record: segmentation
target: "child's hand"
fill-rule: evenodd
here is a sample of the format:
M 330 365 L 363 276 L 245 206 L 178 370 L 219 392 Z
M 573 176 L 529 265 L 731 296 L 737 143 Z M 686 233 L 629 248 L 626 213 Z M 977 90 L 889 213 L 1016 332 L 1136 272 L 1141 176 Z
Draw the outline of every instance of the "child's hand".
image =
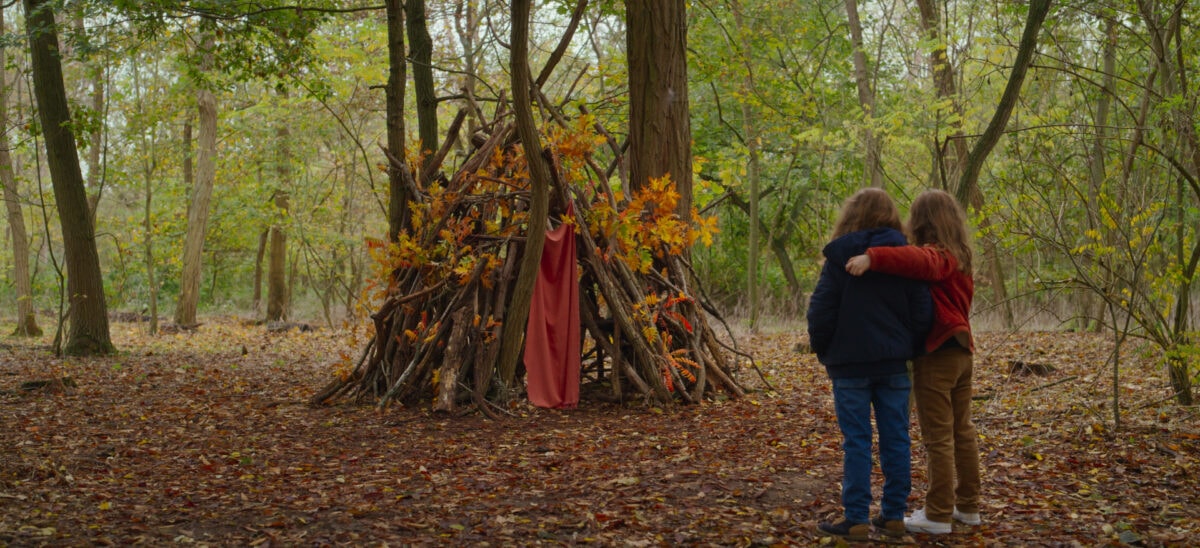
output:
M 846 264 L 846 271 L 850 274 L 856 276 L 860 276 L 870 269 L 870 257 L 866 254 L 860 254 L 849 259 Z

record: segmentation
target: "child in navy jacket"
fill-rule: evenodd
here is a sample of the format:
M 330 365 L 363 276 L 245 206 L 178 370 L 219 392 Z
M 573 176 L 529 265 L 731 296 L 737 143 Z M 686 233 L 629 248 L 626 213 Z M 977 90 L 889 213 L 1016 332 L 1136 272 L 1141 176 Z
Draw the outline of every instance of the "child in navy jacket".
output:
M 907 498 L 911 490 L 911 452 L 909 432 L 909 395 L 912 385 L 906 362 L 919 354 L 934 313 L 927 284 L 877 272 L 858 277 L 846 273 L 846 261 L 874 246 L 902 246 L 908 242 L 900 229 L 899 213 L 889 196 L 881 189 L 869 188 L 857 192 L 844 203 L 832 240 L 823 250 L 825 260 L 820 279 L 811 297 L 807 315 L 810 344 L 832 380 L 836 413 L 844 444 L 842 495 L 844 520 L 818 523 L 819 532 L 854 540 L 866 540 L 872 523 L 886 535 L 903 535 Z M 879 438 L 880 464 L 885 477 L 880 515 L 870 521 L 871 483 L 872 409 Z

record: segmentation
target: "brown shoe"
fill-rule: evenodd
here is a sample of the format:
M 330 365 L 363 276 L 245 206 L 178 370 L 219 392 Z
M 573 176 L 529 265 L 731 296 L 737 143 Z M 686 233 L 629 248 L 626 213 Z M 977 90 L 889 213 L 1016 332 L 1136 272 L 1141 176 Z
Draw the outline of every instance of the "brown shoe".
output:
M 852 524 L 844 519 L 834 523 L 824 522 L 820 522 L 817 527 L 818 532 L 828 535 L 840 537 L 853 541 L 864 541 L 869 540 L 869 535 L 870 525 L 867 523 L 862 523 Z
M 871 519 L 871 523 L 876 531 L 884 535 L 892 537 L 899 537 L 903 536 L 907 533 L 903 519 L 891 520 L 885 520 L 880 514 Z

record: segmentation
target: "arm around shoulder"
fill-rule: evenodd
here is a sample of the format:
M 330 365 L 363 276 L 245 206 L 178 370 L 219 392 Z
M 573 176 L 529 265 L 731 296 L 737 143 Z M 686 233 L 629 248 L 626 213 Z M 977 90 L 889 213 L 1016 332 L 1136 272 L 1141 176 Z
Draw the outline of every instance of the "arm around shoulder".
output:
M 892 247 L 873 247 L 867 250 L 871 270 L 926 281 L 940 281 L 949 278 L 957 269 L 957 262 L 951 254 L 937 247 L 908 245 Z

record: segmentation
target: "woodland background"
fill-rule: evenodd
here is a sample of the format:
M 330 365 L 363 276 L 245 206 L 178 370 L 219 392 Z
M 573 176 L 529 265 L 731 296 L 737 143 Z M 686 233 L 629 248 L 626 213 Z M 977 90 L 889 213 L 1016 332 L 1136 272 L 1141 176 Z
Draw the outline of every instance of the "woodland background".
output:
M 695 247 L 691 259 L 705 289 L 724 312 L 756 326 L 799 315 L 818 272 L 819 254 L 842 199 L 865 184 L 884 186 L 902 206 L 920 189 L 935 185 L 961 193 L 974 214 L 981 260 L 976 316 L 980 325 L 999 328 L 1107 328 L 1151 341 L 1182 368 L 1177 390 L 1194 374 L 1192 283 L 1200 253 L 1197 167 L 1195 53 L 1190 36 L 1196 7 L 1188 2 L 1038 2 L 1048 9 L 1018 93 L 1005 94 L 1030 12 L 1025 2 L 691 2 L 687 12 L 687 51 L 695 204 L 720 230 L 712 245 Z M 387 231 L 384 87 L 388 79 L 387 10 L 346 1 L 277 10 L 282 4 L 137 3 L 70 1 L 59 11 L 63 80 L 93 221 L 105 297 L 111 311 L 169 315 L 193 324 L 195 312 L 300 319 L 330 326 L 357 323 L 376 306 L 362 290 L 377 273 L 366 245 Z M 8 319 L 22 301 L 44 316 L 38 324 L 54 329 L 63 299 L 63 240 L 35 107 L 23 11 L 9 6 L 6 13 L 5 134 L 12 180 L 4 184 L 9 225 L 0 254 L 0 293 Z M 540 90 L 565 112 L 587 112 L 620 143 L 627 121 L 626 43 L 621 2 L 535 2 L 530 29 L 532 67 L 541 67 L 577 8 L 578 31 Z M 501 2 L 429 0 L 422 5 L 431 48 L 432 83 L 442 130 L 460 109 L 471 111 L 445 165 L 458 165 L 469 150 L 466 140 L 507 88 L 509 13 Z M 974 185 L 958 185 L 970 150 L 995 120 L 1003 98 L 1012 110 Z M 193 294 L 183 296 L 185 244 L 189 225 L 200 243 Z M 405 87 L 409 154 L 419 152 L 417 84 Z M 27 246 L 29 296 L 23 299 L 14 250 Z M 196 178 L 212 179 L 211 196 L 196 195 Z M 188 222 L 199 210 L 208 211 L 206 223 Z
M 103 521 L 92 541 L 156 537 L 304 541 L 300 527 L 335 505 L 340 519 L 379 512 L 379 499 L 446 509 L 428 493 L 472 490 L 463 483 L 442 481 L 417 457 L 403 477 L 431 481 L 427 491 L 372 483 L 394 481 L 382 467 L 357 477 L 306 473 L 336 467 L 327 447 L 310 450 L 317 460 L 272 467 L 295 453 L 258 458 L 247 448 L 200 452 L 206 435 L 264 436 L 263 447 L 314 446 L 315 432 L 275 440 L 272 419 L 249 425 L 210 416 L 247 409 L 239 394 L 260 393 L 254 405 L 375 448 L 423 428 L 475 431 L 409 407 L 369 419 L 361 408 L 292 409 L 362 350 L 397 264 L 377 252 L 395 231 L 397 163 L 427 191 L 424 165 L 440 149 L 445 177 L 469 161 L 514 97 L 512 51 L 532 67 L 537 123 L 563 159 L 574 152 L 596 161 L 578 173 L 630 195 L 643 183 L 628 180 L 631 158 L 631 62 L 670 53 L 686 60 L 688 173 L 674 173 L 712 239 L 686 254 L 706 299 L 733 324 L 724 337 L 757 358 L 733 368 L 748 397 L 707 399 L 697 408 L 600 406 L 621 425 L 633 413 L 716 425 L 717 439 L 742 440 L 747 431 L 779 442 L 813 425 L 771 421 L 825 406 L 818 372 L 795 334 L 841 200 L 866 184 L 886 188 L 902 208 L 924 187 L 946 188 L 970 209 L 979 257 L 973 324 L 990 338 L 981 365 L 982 387 L 1023 397 L 982 400 L 988 414 L 1020 422 L 998 428 L 990 459 L 1014 482 L 991 510 L 996 516 L 1036 516 L 1038 527 L 988 528 L 977 540 L 1012 538 L 1180 544 L 1198 529 L 1194 506 L 1196 327 L 1193 284 L 1200 261 L 1200 142 L 1197 121 L 1200 5 L 1182 0 L 1012 1 L 711 0 L 684 2 L 425 0 L 277 2 L 26 0 L 4 5 L 0 162 L 7 225 L 0 254 L 0 321 L 5 382 L 6 456 L 3 529 L 12 541 L 73 535 L 123 499 L 117 491 L 78 503 L 56 498 L 78 478 L 123 489 L 130 473 L 169 483 L 168 470 L 137 468 L 172 451 L 154 438 L 179 434 L 198 451 L 179 458 L 218 478 L 311 477 L 328 494 L 349 477 L 365 496 L 360 506 L 293 493 L 294 514 L 224 529 L 224 513 L 172 515 L 151 535 L 144 513 L 163 504 L 202 506 L 189 485 L 148 494 L 142 484 L 118 535 Z M 613 442 L 614 452 L 596 460 L 607 502 L 564 518 L 560 535 L 507 512 L 489 523 L 412 518 L 411 538 L 515 530 L 554 542 L 576 542 L 577 533 L 652 521 L 667 496 L 619 473 L 623 445 Z M 807 540 L 797 521 L 832 511 L 832 488 L 805 513 L 750 484 L 781 481 L 755 471 L 716 487 L 772 503 L 768 510 L 731 509 L 719 522 L 749 515 L 761 526 L 734 543 Z M 673 53 L 631 14 L 679 10 L 687 48 Z M 107 400 L 113 422 L 87 433 L 54 402 L 84 407 Z M 206 500 L 224 508 L 237 495 L 243 512 L 278 508 L 218 481 Z M 716 492 L 707 479 L 681 480 L 669 465 L 656 482 L 699 499 Z M 522 418 L 565 431 L 577 415 L 526 410 Z M 142 411 L 176 421 L 177 431 L 137 434 Z M 649 541 L 704 541 L 709 508 L 692 515 L 696 538 L 646 536 Z M 66 276 L 82 240 L 95 269 Z M 813 471 L 832 473 L 835 457 L 801 452 Z M 1147 489 L 1155 493 L 1151 509 L 1130 510 L 1126 498 Z M 503 430 L 486 430 L 484 446 L 513 450 Z M 746 470 L 780 470 L 756 457 L 730 458 Z M 80 196 L 59 193 L 63 174 L 79 179 Z M 1063 516 L 1084 515 L 1090 526 L 1065 532 Z M 318 335 L 276 332 L 299 324 L 319 327 Z M 553 441 L 537 440 L 534 454 L 560 454 Z M 512 44 L 517 21 L 529 21 L 527 40 Z M 76 324 L 81 318 L 104 319 L 103 333 Z M 1035 386 L 1013 387 L 1026 375 L 1050 376 Z M 1059 474 L 1032 473 L 1048 456 Z M 714 475 L 728 464 L 705 452 Z M 820 444 L 831 454 L 835 438 L 822 431 Z M 634 503 L 608 507 L 636 490 Z M 663 422 L 672 435 L 685 423 Z

